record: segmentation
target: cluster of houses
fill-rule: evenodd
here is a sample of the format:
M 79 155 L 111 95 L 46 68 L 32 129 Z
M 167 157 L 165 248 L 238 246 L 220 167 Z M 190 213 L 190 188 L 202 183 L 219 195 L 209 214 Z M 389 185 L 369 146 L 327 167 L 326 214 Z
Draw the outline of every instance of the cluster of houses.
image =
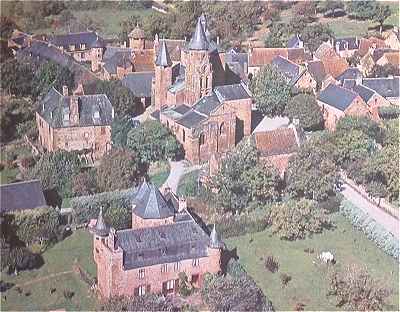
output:
M 303 41 L 297 35 L 290 39 L 286 48 L 249 47 L 247 52 L 221 49 L 218 38 L 212 38 L 207 23 L 206 16 L 202 15 L 190 40 L 161 39 L 157 36 L 152 41 L 146 40 L 144 31 L 137 25 L 128 36 L 129 40 L 118 46 L 111 44 L 94 32 L 75 33 L 50 37 L 34 36 L 15 31 L 8 45 L 14 49 L 16 56 L 31 57 L 38 61 L 51 60 L 64 66 L 75 67 L 80 74 L 78 87 L 74 91 L 65 87 L 61 90 L 51 89 L 41 102 L 36 113 L 40 144 L 45 151 L 68 150 L 80 151 L 88 162 L 95 162 L 111 149 L 111 124 L 114 117 L 114 108 L 105 94 L 86 95 L 82 85 L 93 79 L 120 80 L 151 113 L 150 118 L 157 120 L 169 128 L 183 146 L 186 158 L 193 164 L 209 163 L 209 175 L 215 174 L 223 158 L 246 136 L 253 139 L 263 161 L 272 164 L 283 177 L 290 158 L 300 147 L 305 137 L 297 122 L 286 117 L 264 118 L 256 122 L 253 98 L 248 86 L 249 82 L 263 66 L 271 64 L 286 77 L 294 89 L 313 92 L 323 113 L 326 128 L 334 131 L 337 120 L 346 115 L 367 116 L 375 120 L 380 120 L 380 107 L 399 107 L 399 77 L 365 78 L 375 65 L 393 64 L 399 70 L 399 33 L 397 29 L 392 31 L 387 39 L 351 37 L 331 40 L 324 43 L 312 54 L 305 49 Z M 179 282 L 179 273 L 185 271 L 193 285 L 201 285 L 204 272 L 216 272 L 220 271 L 222 246 L 214 227 L 210 234 L 186 208 L 184 201 L 168 190 L 162 193 L 151 184 L 143 181 L 132 200 L 132 229 L 117 231 L 105 225 L 101 211 L 93 227 L 94 237 L 94 256 L 98 272 L 98 285 L 101 295 L 107 298 L 120 295 L 142 295 L 149 292 L 176 292 Z M 360 66 L 350 67 L 346 59 L 356 53 L 361 57 Z

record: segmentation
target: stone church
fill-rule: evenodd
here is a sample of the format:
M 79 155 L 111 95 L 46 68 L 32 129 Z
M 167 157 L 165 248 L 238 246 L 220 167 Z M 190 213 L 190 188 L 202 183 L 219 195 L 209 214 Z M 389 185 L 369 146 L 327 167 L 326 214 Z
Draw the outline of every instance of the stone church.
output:
M 243 137 L 251 134 L 252 96 L 246 84 L 238 79 L 238 83 L 231 84 L 231 72 L 225 61 L 225 54 L 211 38 L 210 32 L 208 31 L 206 18 L 203 14 L 198 20 L 195 31 L 189 43 L 182 48 L 180 62 L 173 62 L 165 40 L 161 40 L 155 63 L 155 75 L 153 83 L 154 106 L 155 110 L 152 115 L 173 132 L 184 147 L 186 159 L 195 164 L 205 162 L 214 154 L 224 153 L 232 149 Z

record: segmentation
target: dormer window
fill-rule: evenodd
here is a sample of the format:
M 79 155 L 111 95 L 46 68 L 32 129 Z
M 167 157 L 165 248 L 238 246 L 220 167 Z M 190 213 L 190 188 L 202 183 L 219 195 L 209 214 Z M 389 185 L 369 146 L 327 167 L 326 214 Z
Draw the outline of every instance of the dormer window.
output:
M 81 45 L 81 49 L 83 50 L 86 49 L 86 46 L 83 42 Z
M 95 111 L 93 116 L 95 119 L 99 119 L 100 118 L 100 114 L 99 111 Z
M 70 45 L 69 48 L 70 51 L 74 51 L 75 49 L 75 45 Z

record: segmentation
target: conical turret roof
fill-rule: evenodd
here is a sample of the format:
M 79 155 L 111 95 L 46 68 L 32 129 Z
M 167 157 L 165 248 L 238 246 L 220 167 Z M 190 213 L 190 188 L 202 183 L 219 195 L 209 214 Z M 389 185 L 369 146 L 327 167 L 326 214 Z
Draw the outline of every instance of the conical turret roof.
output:
M 189 51 L 190 50 L 208 50 L 209 46 L 209 42 L 206 35 L 204 30 L 202 21 L 202 17 L 199 17 L 197 22 L 196 29 L 192 37 L 188 46 Z
M 100 236 L 107 236 L 108 234 L 108 228 L 105 223 L 103 217 L 103 209 L 104 208 L 100 207 L 100 211 L 98 216 L 95 229 L 95 233 Z
M 172 64 L 172 62 L 169 54 L 168 51 L 165 40 L 163 39 L 160 46 L 155 64 L 158 66 L 171 66 Z
M 215 223 L 214 225 L 210 235 L 210 247 L 213 248 L 220 248 L 222 247 L 222 243 L 220 242 L 218 234 L 216 230 Z

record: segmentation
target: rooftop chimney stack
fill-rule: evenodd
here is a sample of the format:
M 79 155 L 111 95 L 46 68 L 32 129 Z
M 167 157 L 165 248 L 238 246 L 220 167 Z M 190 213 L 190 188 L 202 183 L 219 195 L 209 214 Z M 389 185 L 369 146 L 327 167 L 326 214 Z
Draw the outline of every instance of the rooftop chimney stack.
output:
M 69 91 L 68 90 L 68 86 L 64 85 L 63 88 L 63 96 L 68 96 Z

